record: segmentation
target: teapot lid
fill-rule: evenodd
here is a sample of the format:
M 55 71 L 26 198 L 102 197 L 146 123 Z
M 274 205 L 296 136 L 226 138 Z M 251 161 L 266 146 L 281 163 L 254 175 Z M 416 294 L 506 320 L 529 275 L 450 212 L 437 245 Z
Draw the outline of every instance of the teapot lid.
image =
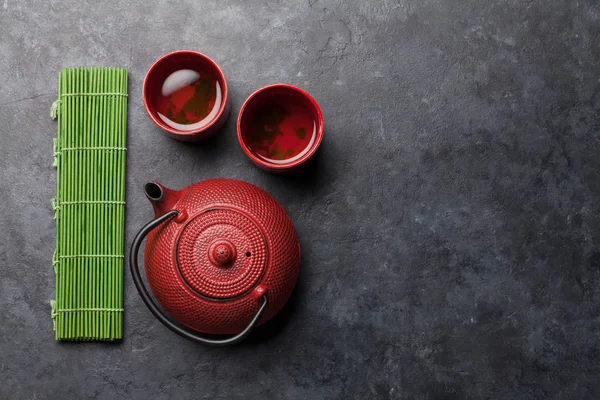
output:
M 268 249 L 266 236 L 261 228 L 253 218 L 242 210 L 225 206 L 217 206 L 204 211 L 191 218 L 185 225 L 178 236 L 176 250 L 177 267 L 183 280 L 190 289 L 203 297 L 213 300 L 227 300 L 241 296 L 253 289 L 259 282 L 265 271 L 268 258 Z

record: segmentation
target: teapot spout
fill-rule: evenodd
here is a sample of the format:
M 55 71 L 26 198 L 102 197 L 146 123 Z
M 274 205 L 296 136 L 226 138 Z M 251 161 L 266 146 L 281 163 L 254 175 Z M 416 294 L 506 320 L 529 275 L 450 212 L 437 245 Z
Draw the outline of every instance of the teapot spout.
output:
M 155 181 L 149 181 L 144 186 L 144 192 L 152 205 L 155 213 L 155 217 L 162 215 L 171 210 L 180 198 L 180 191 L 175 191 L 167 188 Z

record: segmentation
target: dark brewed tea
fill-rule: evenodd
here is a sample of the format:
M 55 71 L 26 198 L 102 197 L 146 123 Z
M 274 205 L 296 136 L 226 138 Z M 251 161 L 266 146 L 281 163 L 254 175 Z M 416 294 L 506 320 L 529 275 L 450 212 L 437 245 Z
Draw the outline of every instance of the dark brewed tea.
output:
M 156 104 L 158 116 L 170 127 L 181 131 L 189 131 L 201 128 L 209 124 L 217 115 L 220 108 L 222 97 L 221 88 L 217 79 L 209 73 L 195 71 L 190 69 L 183 69 L 172 73 L 167 77 L 162 85 L 161 92 Z
M 304 98 L 286 93 L 273 93 L 257 98 L 253 107 L 247 111 L 247 116 L 243 121 L 246 142 L 253 152 L 261 158 L 271 163 L 278 164 L 289 163 L 301 158 L 311 149 L 316 137 L 316 122 L 314 118 L 314 114 Z

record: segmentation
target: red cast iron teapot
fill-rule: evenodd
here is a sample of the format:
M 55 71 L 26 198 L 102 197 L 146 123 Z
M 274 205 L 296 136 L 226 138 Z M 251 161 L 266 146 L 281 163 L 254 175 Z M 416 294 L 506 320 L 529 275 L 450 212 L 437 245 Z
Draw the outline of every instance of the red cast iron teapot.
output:
M 300 248 L 296 233 L 289 216 L 270 194 L 255 186 L 238 180 L 215 179 L 200 182 L 179 191 L 170 190 L 153 181 L 145 184 L 144 189 L 153 206 L 156 218 L 141 229 L 133 241 L 130 256 L 130 266 L 135 284 L 143 300 L 154 315 L 171 330 L 191 340 L 208 345 L 224 345 L 236 343 L 245 338 L 254 327 L 267 321 L 281 309 L 292 293 L 299 274 L 300 260 Z M 143 284 L 137 259 L 140 246 L 147 235 L 147 240 L 144 255 L 147 281 L 161 309 Z M 206 335 L 234 335 L 223 339 Z

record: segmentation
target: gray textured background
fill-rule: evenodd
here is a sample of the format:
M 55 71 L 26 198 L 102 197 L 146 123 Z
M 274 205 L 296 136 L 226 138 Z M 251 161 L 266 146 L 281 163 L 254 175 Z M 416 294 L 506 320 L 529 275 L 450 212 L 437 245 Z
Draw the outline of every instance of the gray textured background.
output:
M 0 297 L 0 399 L 89 398 L 326 399 L 599 398 L 600 258 L 600 123 L 600 7 L 597 1 L 536 0 L 228 1 L 50 1 L 0 0 L 0 223 L 2 227 Z M 57 74 L 62 66 L 128 66 L 130 73 L 126 242 L 153 214 L 139 187 L 150 178 L 177 189 L 214 176 L 247 180 L 270 191 L 290 213 L 301 239 L 304 257 L 300 282 L 292 301 L 279 318 L 237 348 L 207 349 L 181 339 L 159 324 L 144 307 L 126 273 L 126 333 L 122 344 L 62 344 L 54 342 L 48 302 L 55 295 L 51 258 L 54 246 L 54 226 L 49 202 L 55 187 L 55 170 L 50 166 L 56 126 L 47 115 L 56 94 Z M 227 75 L 232 95 L 232 116 L 220 135 L 209 144 L 180 144 L 160 134 L 142 107 L 141 85 L 146 69 L 163 53 L 184 48 L 202 51 L 217 61 Z M 235 138 L 235 120 L 241 103 L 254 89 L 277 81 L 301 85 L 321 103 L 326 123 L 325 139 L 314 167 L 301 176 L 280 178 L 257 169 L 245 158 Z

